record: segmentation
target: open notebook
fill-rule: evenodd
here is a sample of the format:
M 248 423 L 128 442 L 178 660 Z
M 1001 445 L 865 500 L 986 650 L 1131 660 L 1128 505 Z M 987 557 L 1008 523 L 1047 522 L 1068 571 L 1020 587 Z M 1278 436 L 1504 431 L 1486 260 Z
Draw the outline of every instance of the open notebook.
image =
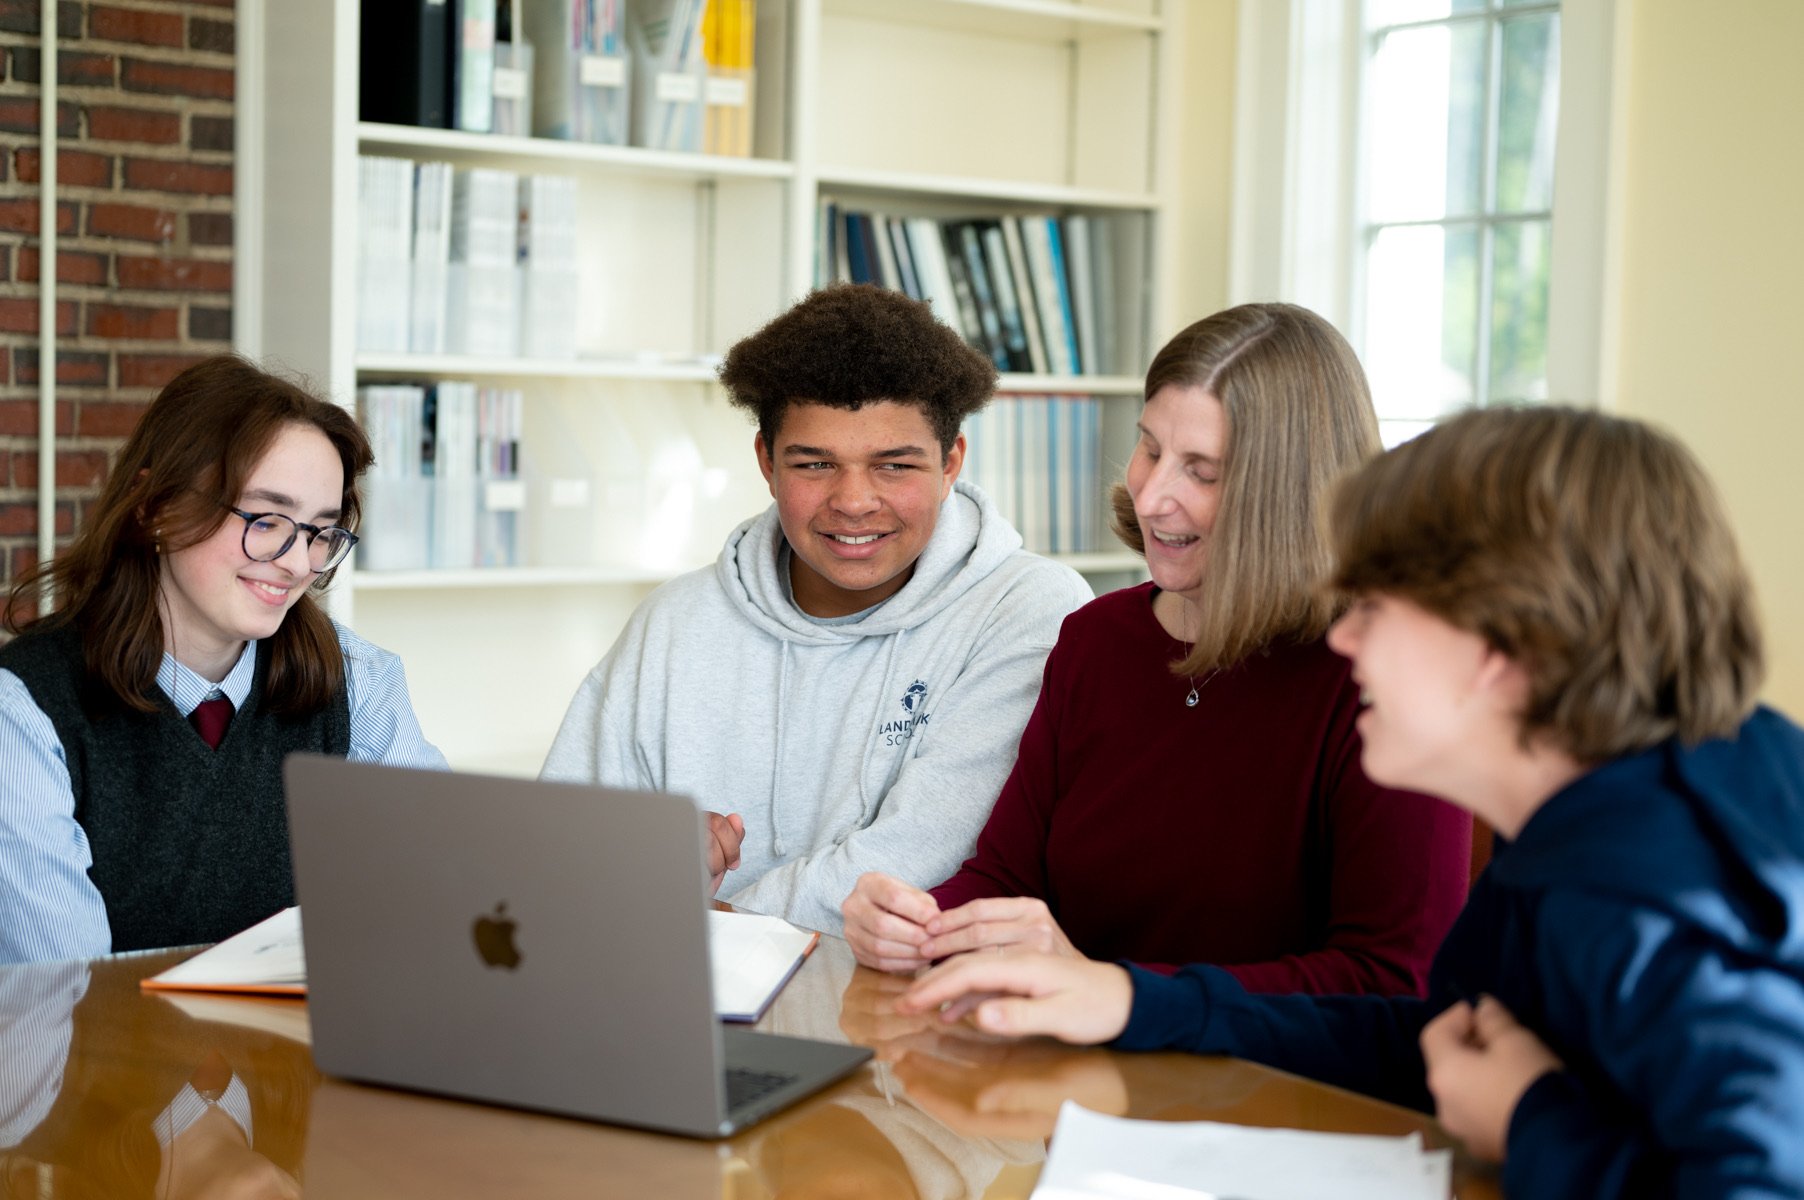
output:
M 711 968 L 715 1008 L 721 1020 L 755 1022 L 819 942 L 819 933 L 805 932 L 774 916 L 718 911 L 709 912 Z M 299 907 L 291 907 L 141 983 L 144 988 L 155 990 L 305 995 L 306 985 Z

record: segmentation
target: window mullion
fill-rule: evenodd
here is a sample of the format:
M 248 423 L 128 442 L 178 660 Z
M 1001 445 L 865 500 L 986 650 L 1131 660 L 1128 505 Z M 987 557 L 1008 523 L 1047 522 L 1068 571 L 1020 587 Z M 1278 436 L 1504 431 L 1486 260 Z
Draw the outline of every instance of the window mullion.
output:
M 1499 127 L 1501 103 L 1502 54 L 1502 27 L 1494 12 L 1488 21 L 1484 87 L 1485 109 L 1481 135 L 1481 165 L 1478 294 L 1475 312 L 1478 325 L 1475 342 L 1473 396 L 1477 407 L 1491 404 L 1491 335 L 1493 320 L 1494 265 L 1496 228 Z

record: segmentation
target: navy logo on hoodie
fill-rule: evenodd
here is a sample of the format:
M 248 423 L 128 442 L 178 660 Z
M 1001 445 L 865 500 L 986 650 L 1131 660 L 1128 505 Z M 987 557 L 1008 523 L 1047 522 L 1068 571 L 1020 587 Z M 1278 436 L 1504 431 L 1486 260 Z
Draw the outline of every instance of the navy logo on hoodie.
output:
M 911 739 L 916 727 L 928 722 L 930 715 L 924 709 L 928 688 L 925 682 L 917 679 L 908 686 L 900 700 L 901 705 L 907 715 L 905 719 L 888 722 L 881 725 L 878 732 L 885 746 L 902 746 Z

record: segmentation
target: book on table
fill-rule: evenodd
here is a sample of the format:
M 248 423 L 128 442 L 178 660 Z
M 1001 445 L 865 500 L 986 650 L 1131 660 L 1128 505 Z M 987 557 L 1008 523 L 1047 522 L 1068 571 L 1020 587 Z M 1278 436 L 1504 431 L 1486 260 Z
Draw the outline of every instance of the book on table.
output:
M 711 971 L 717 1016 L 726 1021 L 751 1022 L 759 1018 L 818 943 L 820 934 L 801 930 L 779 918 L 749 913 L 710 911 L 709 916 Z M 148 990 L 306 995 L 306 978 L 299 907 L 290 907 L 142 982 Z

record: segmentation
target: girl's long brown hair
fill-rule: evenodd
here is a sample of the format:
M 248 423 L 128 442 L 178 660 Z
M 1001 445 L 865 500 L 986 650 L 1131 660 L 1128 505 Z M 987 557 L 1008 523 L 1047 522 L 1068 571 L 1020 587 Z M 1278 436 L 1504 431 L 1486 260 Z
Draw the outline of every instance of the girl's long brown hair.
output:
M 80 533 L 64 553 L 30 571 L 13 587 L 5 623 L 10 632 L 71 627 L 81 632 L 87 675 L 128 708 L 153 712 L 156 675 L 166 646 L 159 609 L 160 552 L 184 549 L 208 538 L 231 516 L 224 506 L 238 506 L 247 479 L 285 425 L 316 427 L 335 447 L 345 470 L 340 525 L 355 530 L 361 510 L 357 478 L 373 461 L 369 443 L 351 413 L 232 354 L 205 359 L 177 375 L 153 401 L 126 443 Z M 325 572 L 293 607 L 271 639 L 264 707 L 280 714 L 305 715 L 322 710 L 344 684 L 344 663 L 333 627 L 313 594 L 327 587 L 334 572 Z M 29 620 L 45 582 L 52 590 L 53 608 L 45 617 Z

